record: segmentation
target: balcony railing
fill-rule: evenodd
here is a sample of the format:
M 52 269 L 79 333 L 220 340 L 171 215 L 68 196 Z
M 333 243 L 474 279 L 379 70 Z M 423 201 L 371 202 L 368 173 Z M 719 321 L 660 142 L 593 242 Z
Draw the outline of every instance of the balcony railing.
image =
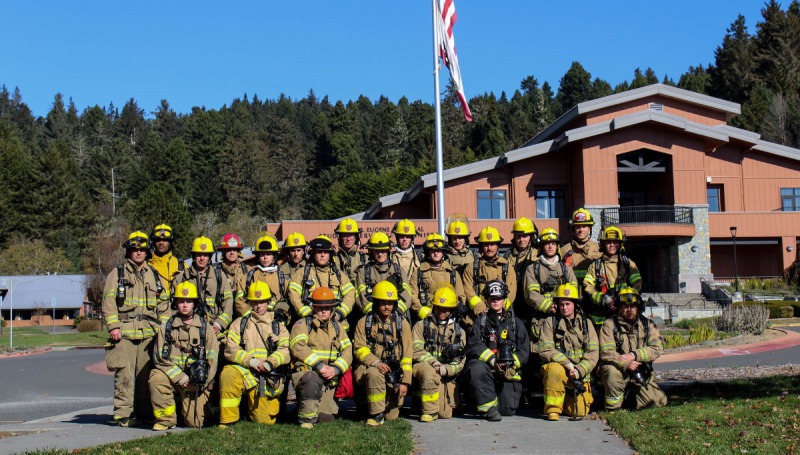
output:
M 631 207 L 610 208 L 601 210 L 601 218 L 603 226 L 621 224 L 694 224 L 692 208 L 688 207 L 672 206 L 633 206 Z

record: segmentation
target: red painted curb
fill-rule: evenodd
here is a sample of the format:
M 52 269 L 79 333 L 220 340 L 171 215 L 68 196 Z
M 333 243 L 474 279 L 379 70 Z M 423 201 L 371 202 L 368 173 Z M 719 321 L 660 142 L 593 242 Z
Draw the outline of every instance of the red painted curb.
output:
M 92 373 L 110 376 L 114 376 L 114 372 L 108 371 L 105 361 L 100 361 L 89 365 L 85 367 L 85 371 Z
M 742 345 L 722 347 L 704 350 L 674 353 L 662 355 L 654 362 L 658 364 L 682 361 L 708 359 L 730 356 L 754 354 L 760 352 L 776 350 L 788 348 L 800 345 L 800 333 L 789 331 L 783 331 L 787 334 L 776 339 Z

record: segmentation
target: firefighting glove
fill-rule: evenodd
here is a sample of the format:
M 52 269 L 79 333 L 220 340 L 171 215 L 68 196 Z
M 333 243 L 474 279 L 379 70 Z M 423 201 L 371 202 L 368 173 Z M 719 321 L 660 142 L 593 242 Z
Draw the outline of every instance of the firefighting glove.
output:
M 249 363 L 250 368 L 257 371 L 257 369 L 261 362 L 259 359 L 254 358 L 250 360 Z
M 602 298 L 601 302 L 603 306 L 607 308 L 611 306 L 613 303 L 613 299 L 612 297 L 608 295 L 604 295 Z
M 274 319 L 280 323 L 285 324 L 289 321 L 289 315 L 287 311 L 284 309 L 280 308 L 275 310 L 274 315 Z
M 446 365 L 440 364 L 437 369 L 438 369 L 438 372 L 441 377 L 447 377 L 448 375 L 448 373 Z

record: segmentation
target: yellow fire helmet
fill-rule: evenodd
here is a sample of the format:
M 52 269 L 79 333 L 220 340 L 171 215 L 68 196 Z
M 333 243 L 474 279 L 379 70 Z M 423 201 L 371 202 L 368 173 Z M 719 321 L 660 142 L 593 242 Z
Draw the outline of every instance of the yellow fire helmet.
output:
M 526 217 L 522 217 L 515 221 L 512 230 L 512 234 L 535 234 L 537 231 L 537 227 L 533 221 Z
M 636 304 L 641 305 L 642 301 L 638 292 L 635 288 L 629 287 L 625 287 L 621 289 L 617 298 L 620 304 L 625 305 Z
M 412 221 L 408 219 L 403 220 L 399 221 L 394 225 L 393 233 L 397 235 L 405 235 L 414 236 L 416 233 L 416 229 L 415 225 Z
M 396 286 L 392 283 L 388 281 L 381 281 L 375 285 L 372 292 L 372 296 L 373 300 L 394 301 L 394 302 L 398 301 L 398 292 Z
M 261 252 L 271 252 L 277 254 L 279 250 L 278 245 L 274 238 L 268 235 L 264 235 L 257 239 L 254 246 L 253 251 L 254 253 Z
M 495 228 L 491 226 L 487 226 L 480 231 L 479 235 L 474 238 L 477 243 L 502 243 L 504 239 L 500 236 L 499 231 Z
M 149 246 L 149 240 L 147 234 L 141 231 L 135 231 L 129 235 L 128 239 L 123 243 L 122 247 L 126 249 L 147 249 Z
M 184 281 L 175 286 L 174 292 L 174 299 L 198 299 L 199 297 L 196 285 L 190 281 Z
M 558 233 L 554 228 L 548 228 L 543 230 L 540 236 L 539 240 L 540 244 L 548 243 L 549 242 L 553 242 L 560 243 L 561 241 L 560 237 Z
M 381 232 L 374 232 L 370 238 L 367 244 L 367 248 L 371 250 L 389 250 L 391 246 L 389 238 L 385 233 Z
M 208 254 L 210 255 L 214 253 L 214 246 L 213 241 L 209 238 L 204 236 L 200 236 L 202 237 L 195 238 L 192 244 L 191 253 L 204 254 Z
M 444 237 L 437 233 L 432 233 L 427 236 L 424 244 L 423 245 L 423 249 L 427 251 L 437 251 L 435 250 L 443 251 L 447 249 L 446 244 Z
M 266 282 L 260 281 L 254 281 L 250 286 L 248 290 L 247 296 L 247 300 L 251 303 L 261 302 L 269 300 L 272 298 L 272 294 L 270 290 L 269 286 Z
M 335 231 L 336 234 L 359 234 L 359 229 L 356 221 L 351 218 L 345 218 L 339 222 Z
M 620 242 L 620 243 L 624 243 L 625 240 L 623 232 L 616 226 L 609 226 L 602 231 L 601 241 L 616 240 Z
M 595 224 L 591 214 L 589 211 L 583 208 L 579 208 L 573 212 L 572 216 L 570 220 L 570 225 L 575 226 L 585 225 L 592 226 Z
M 555 299 L 566 299 L 575 301 L 579 300 L 579 294 L 578 290 L 576 286 L 570 283 L 566 283 L 559 286 L 556 291 Z
M 458 220 L 453 220 L 448 226 L 445 233 L 449 236 L 458 236 L 469 237 L 470 234 L 469 229 L 465 222 Z
M 299 247 L 303 248 L 307 246 L 306 238 L 301 233 L 297 232 L 293 232 L 287 236 L 284 242 L 284 248 L 295 248 Z
M 166 224 L 160 224 L 154 228 L 150 235 L 151 240 L 155 241 L 158 240 L 163 240 L 174 241 L 174 236 L 172 228 Z
M 456 294 L 449 282 L 447 286 L 442 286 L 434 292 L 431 302 L 432 305 L 437 306 L 443 308 L 456 308 L 458 304 L 458 299 Z

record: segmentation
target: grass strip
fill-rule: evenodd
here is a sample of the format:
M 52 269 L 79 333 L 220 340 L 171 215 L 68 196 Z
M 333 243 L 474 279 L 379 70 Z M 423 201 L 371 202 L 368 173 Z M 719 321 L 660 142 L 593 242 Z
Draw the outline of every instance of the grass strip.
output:
M 13 329 L 13 334 L 14 350 L 21 350 L 40 347 L 77 346 L 102 346 L 108 338 L 107 331 L 63 333 L 51 334 L 37 327 L 21 327 Z M 8 350 L 10 333 L 10 329 L 6 326 L 3 330 L 3 336 L 0 337 L 0 349 Z

